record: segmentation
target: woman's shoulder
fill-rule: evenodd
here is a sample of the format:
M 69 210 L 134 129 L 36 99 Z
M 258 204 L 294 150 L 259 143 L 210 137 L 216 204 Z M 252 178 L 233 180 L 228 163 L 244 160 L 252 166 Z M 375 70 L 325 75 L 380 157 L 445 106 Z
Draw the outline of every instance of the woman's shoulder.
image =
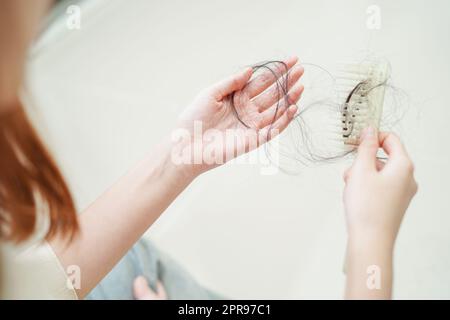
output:
M 2 299 L 77 299 L 77 295 L 67 274 L 51 247 L 46 241 L 38 241 L 40 242 L 29 243 L 18 245 L 8 242 L 0 242 L 1 263 L 0 267 L 2 275 L 0 297 Z

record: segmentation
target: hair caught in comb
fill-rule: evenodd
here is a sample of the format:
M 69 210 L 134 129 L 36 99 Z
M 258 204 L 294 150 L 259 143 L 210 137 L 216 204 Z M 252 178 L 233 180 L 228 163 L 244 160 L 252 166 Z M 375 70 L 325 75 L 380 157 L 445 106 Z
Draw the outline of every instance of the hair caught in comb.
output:
M 342 137 L 345 144 L 352 145 L 358 145 L 360 138 L 361 131 L 368 126 L 379 129 L 382 114 L 386 84 L 390 73 L 389 65 L 385 62 L 374 62 L 369 64 L 352 65 L 348 66 L 346 72 L 343 76 L 343 80 L 356 80 L 357 84 L 350 92 L 345 100 L 344 106 L 342 112 Z

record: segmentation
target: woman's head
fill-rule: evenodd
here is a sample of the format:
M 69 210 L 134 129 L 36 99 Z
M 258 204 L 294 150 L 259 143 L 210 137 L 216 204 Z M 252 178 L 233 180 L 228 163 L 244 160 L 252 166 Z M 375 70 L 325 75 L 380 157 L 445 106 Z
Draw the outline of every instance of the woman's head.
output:
M 77 229 L 77 222 L 74 204 L 63 178 L 54 161 L 32 126 L 18 98 L 18 92 L 23 78 L 27 49 L 39 29 L 40 22 L 52 3 L 48 0 L 1 0 L 0 5 L 0 238 L 15 241 L 21 241 L 27 238 L 35 231 L 37 215 L 42 214 L 49 218 L 50 224 L 47 237 L 51 237 L 58 233 L 71 236 Z
M 2 0 L 0 3 L 0 113 L 5 112 L 7 108 L 15 107 L 14 101 L 16 97 L 17 90 L 22 80 L 27 50 L 29 45 L 39 30 L 40 23 L 43 17 L 51 5 L 51 1 L 47 0 L 36 0 L 32 1 L 22 0 Z

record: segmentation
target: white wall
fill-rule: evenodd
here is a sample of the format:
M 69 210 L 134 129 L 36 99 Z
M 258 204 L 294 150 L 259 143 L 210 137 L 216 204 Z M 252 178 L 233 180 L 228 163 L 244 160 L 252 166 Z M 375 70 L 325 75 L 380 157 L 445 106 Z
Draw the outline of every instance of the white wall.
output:
M 302 60 L 333 69 L 337 61 L 374 54 L 386 57 L 392 63 L 394 84 L 408 93 L 410 100 L 409 111 L 403 119 L 401 133 L 416 164 L 419 192 L 408 212 L 399 237 L 396 253 L 395 296 L 399 298 L 450 298 L 450 207 L 449 200 L 450 163 L 449 134 L 450 105 L 446 101 L 450 85 L 449 66 L 450 3 L 446 1 L 243 1 L 202 1 L 90 0 L 82 12 L 82 30 L 68 31 L 63 22 L 53 27 L 52 34 L 33 54 L 28 81 L 36 107 L 42 114 L 42 123 L 69 180 L 79 207 L 84 208 L 141 157 L 169 131 L 177 115 L 203 87 L 243 66 L 254 62 L 297 54 Z M 256 166 L 229 165 L 202 176 L 173 204 L 149 234 L 206 285 L 234 298 L 340 298 L 343 290 L 342 266 L 346 239 L 341 198 L 343 185 L 341 175 L 346 163 L 302 169 L 300 176 L 283 175 L 262 176 Z M 366 29 L 366 8 L 373 3 L 381 6 L 382 28 L 375 31 Z

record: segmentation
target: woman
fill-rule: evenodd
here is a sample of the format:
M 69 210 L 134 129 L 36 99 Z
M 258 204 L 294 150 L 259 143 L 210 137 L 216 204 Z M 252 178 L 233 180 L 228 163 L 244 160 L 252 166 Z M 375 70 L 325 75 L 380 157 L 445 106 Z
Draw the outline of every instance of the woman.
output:
M 201 174 L 243 153 L 248 152 L 280 133 L 287 127 L 297 111 L 295 104 L 300 98 L 303 88 L 299 81 L 303 72 L 302 68 L 293 68 L 297 61 L 295 57 L 285 60 L 286 67 L 278 70 L 280 76 L 290 70 L 288 99 L 280 100 L 281 112 L 276 112 L 279 98 L 273 75 L 266 72 L 250 80 L 253 70 L 246 69 L 204 90 L 181 116 L 175 132 L 187 132 L 192 139 L 165 139 L 138 165 L 116 183 L 77 218 L 70 193 L 57 166 L 31 126 L 17 96 L 23 77 L 27 48 L 35 35 L 39 22 L 51 4 L 49 0 L 3 0 L 0 5 L 0 208 L 2 263 L 2 296 L 10 298 L 84 298 L 119 261 L 148 228 L 182 191 Z M 362 143 L 354 164 L 346 175 L 345 202 L 349 232 L 349 245 L 347 297 L 390 297 L 390 270 L 393 244 L 403 215 L 415 191 L 415 185 L 409 159 L 395 136 L 388 134 L 380 134 L 380 144 L 391 156 L 385 165 L 377 161 L 378 135 L 370 130 Z M 375 294 L 364 289 L 366 263 L 380 265 L 383 271 L 383 290 Z M 196 123 L 201 123 L 203 132 L 223 133 L 230 130 L 240 137 L 237 144 L 226 141 L 218 149 L 216 140 L 195 137 Z M 81 277 L 70 286 L 66 284 L 68 270 L 81 271 Z M 140 279 L 137 284 L 137 297 L 147 297 L 150 291 Z M 234 108 L 243 111 L 248 128 L 236 117 Z M 196 158 L 195 154 L 210 154 L 212 149 L 214 162 Z M 248 140 L 248 136 L 257 137 L 257 143 Z M 396 190 L 386 194 L 386 190 L 394 186 Z M 359 254 L 366 248 L 370 256 Z M 173 157 L 181 153 L 183 161 Z M 43 237 L 47 241 L 35 242 Z M 30 265 L 35 272 L 30 272 Z

